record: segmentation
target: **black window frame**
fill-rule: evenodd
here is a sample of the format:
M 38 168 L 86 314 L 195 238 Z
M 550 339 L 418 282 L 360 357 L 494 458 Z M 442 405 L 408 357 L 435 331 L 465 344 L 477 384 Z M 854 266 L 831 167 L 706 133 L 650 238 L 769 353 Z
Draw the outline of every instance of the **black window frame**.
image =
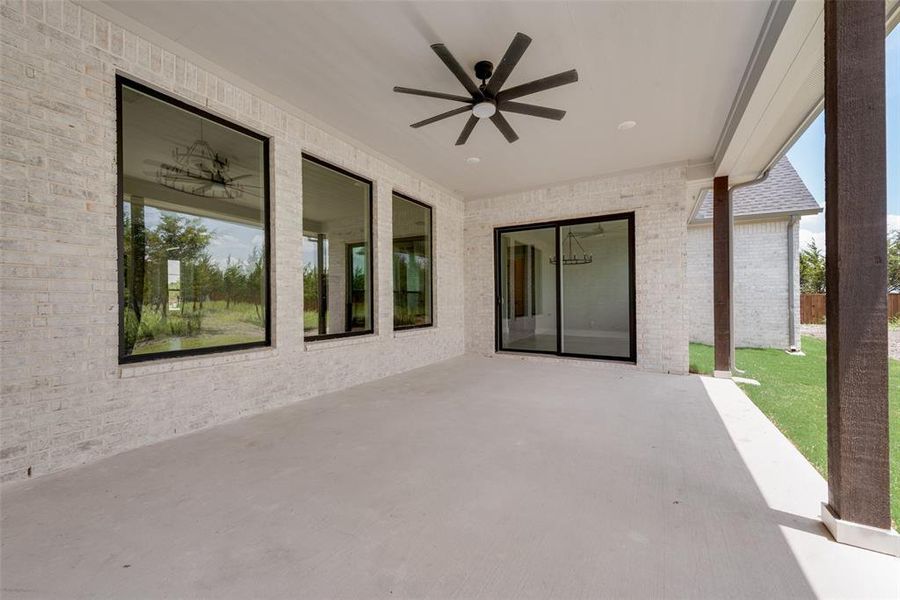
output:
M 367 241 L 370 250 L 367 254 L 367 264 L 371 283 L 367 287 L 367 303 L 369 314 L 370 327 L 364 330 L 343 332 L 330 334 L 320 334 L 309 336 L 304 332 L 304 342 L 315 342 L 367 335 L 373 335 L 375 331 L 375 318 L 374 295 L 373 291 L 376 277 L 374 266 L 374 256 L 375 252 L 374 239 L 374 194 L 375 182 L 304 151 L 301 155 L 301 160 L 306 160 L 339 173 L 368 185 L 368 232 Z M 321 297 L 320 295 L 319 318 L 321 324 Z M 301 180 L 302 178 L 302 161 L 301 163 Z M 305 208 L 305 203 L 302 198 L 301 200 Z M 301 233 L 303 227 L 301 218 Z M 346 322 L 347 315 L 345 315 L 345 326 Z M 299 318 L 303 319 L 302 313 Z
M 430 262 L 429 269 L 429 322 L 424 324 L 414 325 L 398 326 L 394 324 L 394 317 L 396 306 L 394 299 L 394 295 L 396 291 L 394 287 L 395 282 L 393 268 L 393 243 L 399 238 L 395 238 L 392 231 L 391 241 L 392 251 L 392 270 L 391 274 L 392 282 L 392 325 L 394 331 L 400 331 L 433 327 L 435 322 L 434 307 L 434 298 L 435 294 L 434 283 L 434 270 L 435 266 L 434 251 L 434 211 L 432 206 L 424 202 L 420 201 L 398 191 L 392 191 L 391 201 L 393 210 L 393 197 L 396 196 L 402 199 L 424 207 L 429 211 L 429 258 Z M 408 237 L 399 239 L 413 239 Z
M 635 212 L 609 214 L 587 217 L 508 226 L 495 227 L 493 239 L 494 247 L 494 265 L 495 307 L 494 314 L 495 352 L 536 354 L 562 357 L 621 362 L 636 364 L 637 360 L 636 316 L 636 270 L 635 239 Z M 561 351 L 562 329 L 562 291 L 561 287 L 562 279 L 561 265 L 557 262 L 555 269 L 556 292 L 555 296 L 556 310 L 556 328 L 557 342 L 555 351 L 502 348 L 502 309 L 501 252 L 500 240 L 502 234 L 528 230 L 554 228 L 556 237 L 555 246 L 558 255 L 560 244 L 560 229 L 565 226 L 626 220 L 628 224 L 629 279 L 629 356 L 613 356 L 573 353 Z
M 118 338 L 118 364 L 127 364 L 157 360 L 224 353 L 272 346 L 271 308 L 272 284 L 271 280 L 270 155 L 270 137 L 207 111 L 189 102 L 117 73 L 115 77 L 116 93 L 117 221 Z M 123 141 L 123 90 L 124 86 L 262 142 L 264 199 L 263 214 L 263 229 L 265 233 L 264 255 L 265 265 L 265 338 L 260 341 L 192 349 L 131 355 L 125 355 L 125 326 L 124 203 Z

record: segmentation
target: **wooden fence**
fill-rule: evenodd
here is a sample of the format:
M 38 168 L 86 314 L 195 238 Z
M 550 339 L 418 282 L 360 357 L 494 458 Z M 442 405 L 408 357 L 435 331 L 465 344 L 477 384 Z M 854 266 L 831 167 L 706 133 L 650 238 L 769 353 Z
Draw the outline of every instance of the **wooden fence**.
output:
M 824 323 L 826 312 L 826 294 L 801 294 L 800 299 L 800 313 L 801 323 L 806 324 L 813 324 Z M 888 308 L 888 318 L 891 319 L 900 316 L 900 294 L 888 294 L 887 298 Z

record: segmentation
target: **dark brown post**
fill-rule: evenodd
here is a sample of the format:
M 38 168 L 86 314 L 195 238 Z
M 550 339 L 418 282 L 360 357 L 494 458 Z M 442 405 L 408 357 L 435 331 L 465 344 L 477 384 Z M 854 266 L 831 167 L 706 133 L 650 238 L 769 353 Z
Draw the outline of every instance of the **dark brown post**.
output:
M 825 129 L 826 223 L 828 480 L 830 511 L 839 519 L 884 529 L 890 528 L 889 488 L 887 320 L 886 285 L 885 9 L 884 2 L 825 1 Z
M 729 375 L 731 371 L 731 206 L 727 175 L 714 178 L 713 195 L 713 252 L 714 336 L 714 368 L 717 375 Z

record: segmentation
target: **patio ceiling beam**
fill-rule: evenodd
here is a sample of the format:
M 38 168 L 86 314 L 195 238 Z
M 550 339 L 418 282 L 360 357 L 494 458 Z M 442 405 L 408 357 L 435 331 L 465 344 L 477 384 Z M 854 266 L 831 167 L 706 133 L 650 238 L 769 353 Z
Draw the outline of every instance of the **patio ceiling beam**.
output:
M 713 190 L 713 236 L 714 350 L 714 371 L 716 376 L 731 377 L 732 322 L 731 318 L 732 292 L 731 274 L 732 260 L 731 254 L 732 210 L 728 176 L 719 176 L 714 179 Z
M 827 392 L 828 505 L 823 506 L 823 518 L 836 540 L 892 554 L 900 553 L 900 539 L 890 531 L 888 416 L 888 365 L 886 283 L 886 148 L 884 3 L 825 1 L 825 178 L 826 182 Z

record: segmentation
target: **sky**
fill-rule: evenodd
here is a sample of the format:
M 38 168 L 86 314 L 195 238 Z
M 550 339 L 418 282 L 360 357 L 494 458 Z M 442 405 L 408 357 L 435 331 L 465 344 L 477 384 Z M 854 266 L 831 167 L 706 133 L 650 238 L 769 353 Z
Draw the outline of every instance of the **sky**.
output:
M 888 229 L 900 230 L 900 27 L 896 27 L 886 40 L 886 101 L 887 123 L 887 195 Z M 824 155 L 825 136 L 824 131 L 824 114 L 820 114 L 786 154 L 812 194 L 820 205 L 825 206 Z M 820 249 L 825 250 L 825 224 L 824 213 L 814 216 L 802 217 L 800 227 L 801 248 L 805 248 L 810 240 L 814 240 Z
M 207 249 L 213 261 L 222 269 L 226 268 L 230 262 L 246 262 L 253 249 L 262 249 L 263 239 L 262 228 L 203 217 L 192 217 L 188 215 L 187 218 L 196 218 L 212 235 Z M 149 230 L 155 228 L 160 221 L 162 211 L 148 206 L 145 210 L 145 227 Z M 185 217 L 182 213 L 166 213 Z M 170 263 L 169 270 L 173 268 Z

